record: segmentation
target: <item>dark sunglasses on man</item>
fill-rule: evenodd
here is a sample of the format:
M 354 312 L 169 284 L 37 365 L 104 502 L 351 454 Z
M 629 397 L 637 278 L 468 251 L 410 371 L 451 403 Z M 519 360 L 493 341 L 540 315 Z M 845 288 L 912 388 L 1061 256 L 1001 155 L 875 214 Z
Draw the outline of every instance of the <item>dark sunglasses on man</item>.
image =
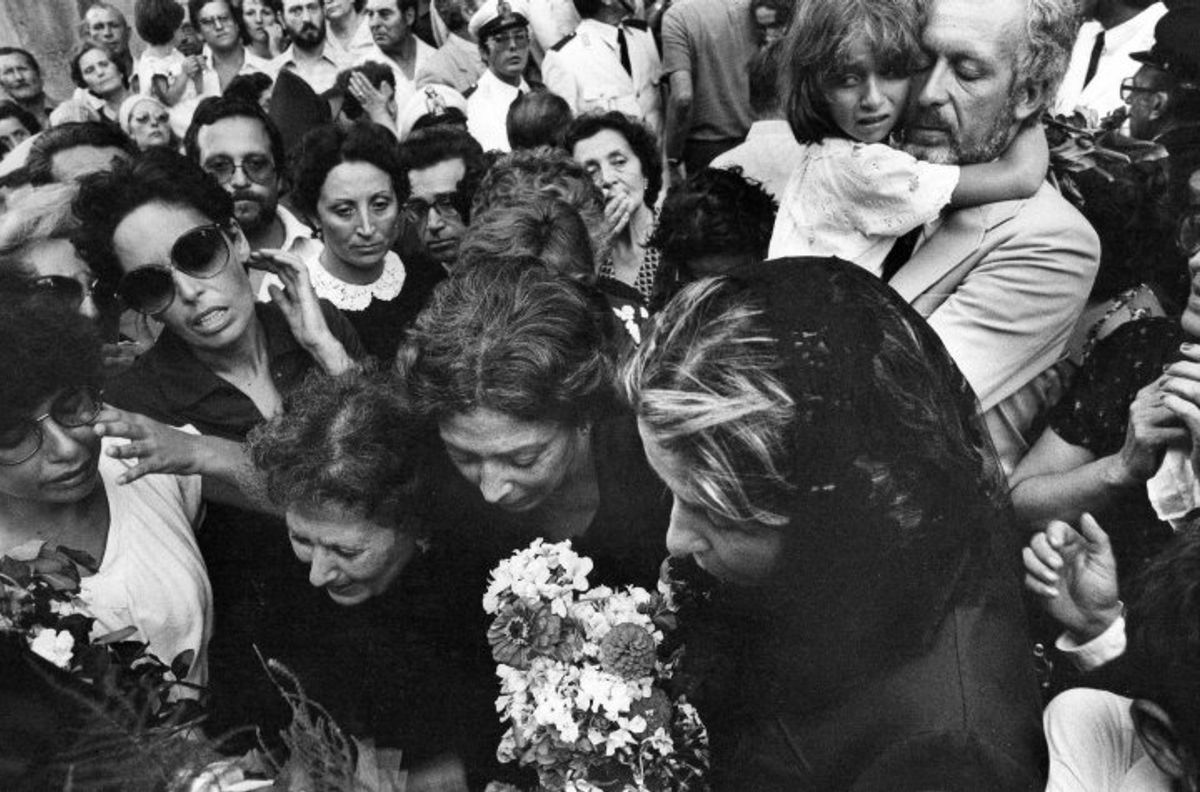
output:
M 72 311 L 78 311 L 84 300 L 89 297 L 98 298 L 102 296 L 97 290 L 98 279 L 94 277 L 89 277 L 86 283 L 73 277 L 58 275 L 49 275 L 34 278 L 29 281 L 29 288 L 36 293 L 49 296 L 60 301 Z
M 172 246 L 169 263 L 156 263 L 139 267 L 124 274 L 117 285 L 116 293 L 126 307 L 146 315 L 159 315 L 172 304 L 176 296 L 175 271 L 196 279 L 211 279 L 225 270 L 233 256 L 231 242 L 226 231 L 218 224 L 208 224 L 191 229 L 180 236 Z

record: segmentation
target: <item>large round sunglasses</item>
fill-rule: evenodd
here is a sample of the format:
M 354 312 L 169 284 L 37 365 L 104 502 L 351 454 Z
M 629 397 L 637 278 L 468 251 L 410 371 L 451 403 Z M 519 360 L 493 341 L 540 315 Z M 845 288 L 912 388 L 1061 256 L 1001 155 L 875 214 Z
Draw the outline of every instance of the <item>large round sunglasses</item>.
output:
M 1200 252 L 1200 207 L 1192 207 L 1178 221 L 1176 241 L 1179 248 L 1186 256 L 1190 257 Z
M 102 409 L 101 393 L 91 386 L 77 386 L 63 392 L 54 399 L 46 413 L 38 417 L 0 424 L 0 466 L 13 466 L 21 464 L 35 456 L 42 447 L 44 439 L 43 423 L 50 418 L 61 427 L 68 429 L 77 428 L 92 424 Z
M 94 277 L 89 277 L 85 283 L 73 277 L 58 275 L 50 275 L 32 278 L 28 284 L 31 291 L 39 295 L 44 295 L 61 302 L 72 311 L 77 311 L 88 296 L 99 300 L 103 295 L 97 289 L 99 281 Z
M 171 247 L 170 264 L 150 264 L 130 271 L 123 275 L 117 286 L 117 294 L 126 306 L 140 313 L 150 315 L 160 314 L 172 304 L 176 296 L 175 269 L 191 278 L 206 279 L 214 277 L 224 270 L 232 257 L 231 245 L 225 230 L 218 224 L 209 224 L 192 229 L 180 236 Z

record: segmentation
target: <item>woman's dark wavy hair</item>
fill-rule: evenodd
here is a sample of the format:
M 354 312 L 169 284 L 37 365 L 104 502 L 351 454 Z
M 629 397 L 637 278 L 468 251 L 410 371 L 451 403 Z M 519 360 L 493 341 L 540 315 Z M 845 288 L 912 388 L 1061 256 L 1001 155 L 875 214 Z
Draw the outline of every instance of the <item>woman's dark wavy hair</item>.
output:
M 538 259 L 553 271 L 589 285 L 595 284 L 596 271 L 588 229 L 580 215 L 572 206 L 557 198 L 537 196 L 528 202 L 507 206 L 496 206 L 478 215 L 462 239 L 457 267 L 488 266 L 494 259 L 518 256 L 530 256 Z
M 247 440 L 254 465 L 266 475 L 268 498 L 283 508 L 319 509 L 337 505 L 397 530 L 412 531 L 415 527 L 409 518 L 414 514 L 431 443 L 428 425 L 413 415 L 386 375 L 354 372 L 333 378 L 315 371 L 287 396 L 284 412 L 253 429 Z
M 88 385 L 97 387 L 102 383 L 101 342 L 94 324 L 60 302 L 30 291 L 22 279 L 15 275 L 3 274 L 0 278 L 0 337 L 5 340 L 0 346 L 0 426 L 33 416 L 46 399 L 67 388 Z
M 69 73 L 74 84 L 80 88 L 87 89 L 87 85 L 83 78 L 80 62 L 83 56 L 89 51 L 98 50 L 108 55 L 108 51 L 100 45 L 88 41 L 84 41 L 72 50 L 69 60 Z M 123 83 L 128 87 L 130 76 L 124 61 L 110 56 L 110 60 L 122 75 Z
M 687 498 L 720 517 L 743 525 L 773 526 L 785 536 L 784 576 L 798 578 L 824 566 L 831 570 L 849 565 L 874 585 L 888 580 L 938 616 L 958 580 L 972 581 L 985 554 L 1006 504 L 1006 489 L 970 389 L 935 334 L 907 304 L 864 270 L 836 259 L 779 259 L 687 285 L 657 316 L 649 333 L 624 366 L 620 381 L 625 396 L 658 444 L 679 457 L 689 474 Z M 923 613 L 908 614 L 918 632 L 931 627 Z
M 403 202 L 407 196 L 402 190 L 404 183 L 396 150 L 396 141 L 389 131 L 371 121 L 360 121 L 345 129 L 336 124 L 325 124 L 306 133 L 290 154 L 290 169 L 293 185 L 291 197 L 297 208 L 310 217 L 317 217 L 317 206 L 322 188 L 329 173 L 340 164 L 354 162 L 368 163 L 380 169 L 390 177 L 398 201 Z
M 81 222 L 81 229 L 71 238 L 75 248 L 104 284 L 111 287 L 121 278 L 122 270 L 112 245 L 113 232 L 123 219 L 141 206 L 152 203 L 160 203 L 197 210 L 212 222 L 228 227 L 233 218 L 234 207 L 231 196 L 207 173 L 186 157 L 164 148 L 154 147 L 127 161 L 116 161 L 111 171 L 90 174 L 81 179 L 79 192 L 71 207 Z
M 623 136 L 640 163 L 647 185 L 643 202 L 648 206 L 654 205 L 662 188 L 662 169 L 658 153 L 658 142 L 656 136 L 643 124 L 617 111 L 586 114 L 575 119 L 565 131 L 563 145 L 566 150 L 573 153 L 575 146 L 581 141 L 592 137 L 604 130 L 611 130 Z
M 612 361 L 607 352 L 606 315 L 583 286 L 553 272 L 536 259 L 518 256 L 463 269 L 438 286 L 429 305 L 419 316 L 398 356 L 398 366 L 415 410 L 435 421 L 483 407 L 526 421 L 549 421 L 579 427 L 603 415 L 612 403 Z
M 825 96 L 825 83 L 831 77 L 845 70 L 852 46 L 861 42 L 874 57 L 878 71 L 911 74 L 924 68 L 926 61 L 920 42 L 920 32 L 923 26 L 923 3 L 917 0 L 806 0 L 797 4 L 794 18 L 780 44 L 781 79 L 787 118 L 797 140 L 802 143 L 818 142 L 829 136 L 847 137 L 833 120 Z

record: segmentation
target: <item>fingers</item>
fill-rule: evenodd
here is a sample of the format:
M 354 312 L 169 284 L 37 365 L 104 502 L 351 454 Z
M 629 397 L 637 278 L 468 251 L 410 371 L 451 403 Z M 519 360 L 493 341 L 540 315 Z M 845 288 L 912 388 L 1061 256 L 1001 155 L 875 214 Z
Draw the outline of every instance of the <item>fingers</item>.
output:
M 1035 575 L 1044 582 L 1054 584 L 1059 580 L 1059 573 L 1065 562 L 1063 557 L 1058 548 L 1052 546 L 1045 532 L 1034 535 L 1029 544 L 1023 551 L 1023 557 L 1027 572 Z
M 1086 541 L 1095 548 L 1103 550 L 1108 548 L 1110 543 L 1108 535 L 1101 527 L 1096 519 L 1089 513 L 1083 513 L 1079 521 L 1078 528 L 1079 532 Z
M 147 462 L 139 462 L 120 474 L 116 479 L 117 485 L 127 485 L 141 478 L 146 475 L 156 472 L 152 465 Z
M 1052 584 L 1047 583 L 1028 572 L 1024 578 L 1024 584 L 1027 590 L 1038 596 L 1048 599 L 1058 598 L 1059 594 L 1057 587 Z

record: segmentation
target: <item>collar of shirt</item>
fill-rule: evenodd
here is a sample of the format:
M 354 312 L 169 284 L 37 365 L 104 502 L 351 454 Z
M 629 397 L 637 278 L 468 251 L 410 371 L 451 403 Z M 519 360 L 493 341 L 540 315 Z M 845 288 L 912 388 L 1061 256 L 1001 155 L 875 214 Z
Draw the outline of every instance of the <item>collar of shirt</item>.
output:
M 178 422 L 192 423 L 203 433 L 229 437 L 241 437 L 263 418 L 249 397 L 214 372 L 197 358 L 188 345 L 168 329 L 164 329 L 155 345 L 123 379 L 132 376 L 138 378 L 133 390 L 154 389 L 158 413 Z M 311 356 L 296 341 L 281 310 L 272 303 L 255 303 L 255 313 L 264 330 L 271 376 L 281 391 L 290 390 L 313 365 Z
M 1165 14 L 1166 10 L 1162 3 L 1158 2 L 1146 8 L 1135 16 L 1116 26 L 1105 31 L 1104 53 L 1118 52 L 1124 49 L 1129 42 L 1139 38 L 1148 31 L 1152 32 L 1159 19 Z
M 576 33 L 583 38 L 592 37 L 602 42 L 615 51 L 618 46 L 618 27 L 589 18 L 581 21 L 576 29 Z
M 364 56 L 368 55 L 376 45 L 365 15 L 361 19 L 358 27 L 345 45 L 334 37 L 327 23 L 326 47 L 326 53 L 335 60 L 344 64 L 343 68 L 348 68 L 361 62 Z
M 281 204 L 276 206 L 276 213 L 282 223 L 284 232 L 284 239 L 279 248 L 292 253 L 298 245 L 308 246 L 309 242 L 314 243 L 320 248 L 324 246 L 314 236 L 313 230 L 288 209 Z
M 476 93 L 483 92 L 499 96 L 511 102 L 517 98 L 518 92 L 528 93 L 531 89 L 522 76 L 519 86 L 513 86 L 499 79 L 491 70 L 487 69 L 481 75 L 478 82 Z

